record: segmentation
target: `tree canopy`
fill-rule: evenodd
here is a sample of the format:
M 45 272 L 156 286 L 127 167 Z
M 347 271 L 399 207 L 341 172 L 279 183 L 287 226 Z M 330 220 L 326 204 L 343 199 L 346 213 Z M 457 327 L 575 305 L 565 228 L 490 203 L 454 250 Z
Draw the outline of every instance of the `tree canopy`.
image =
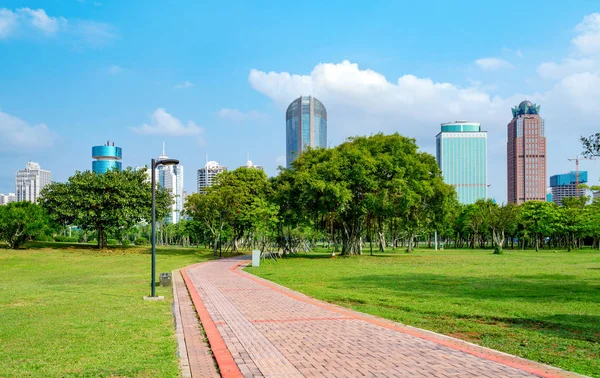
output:
M 107 248 L 107 234 L 118 235 L 143 220 L 151 220 L 151 185 L 146 179 L 146 171 L 135 171 L 129 168 L 122 171 L 114 170 L 101 174 L 88 171 L 84 172 L 77 172 L 64 183 L 53 183 L 45 187 L 41 194 L 40 203 L 48 212 L 52 220 L 61 224 L 72 224 L 84 230 L 95 230 L 98 234 L 98 248 Z M 172 202 L 172 198 L 168 191 L 157 187 L 156 202 L 157 220 L 163 219 L 167 215 L 168 207 Z

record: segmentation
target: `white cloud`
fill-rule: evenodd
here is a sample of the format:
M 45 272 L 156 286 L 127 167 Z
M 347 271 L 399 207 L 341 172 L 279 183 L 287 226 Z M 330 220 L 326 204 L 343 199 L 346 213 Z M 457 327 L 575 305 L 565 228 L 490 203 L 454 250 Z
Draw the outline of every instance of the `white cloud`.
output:
M 204 132 L 203 128 L 198 127 L 194 122 L 190 121 L 185 125 L 177 118 L 172 115 L 162 108 L 158 108 L 153 113 L 151 117 L 151 125 L 145 124 L 130 129 L 133 131 L 140 134 L 174 136 L 194 136 L 199 137 Z
M 587 55 L 591 55 L 600 53 L 600 13 L 594 13 L 584 17 L 583 21 L 576 26 L 575 30 L 580 33 L 580 34 L 573 39 L 572 42 L 581 53 Z
M 120 66 L 116 65 L 111 65 L 108 69 L 109 74 L 115 75 L 121 73 L 123 69 Z
M 216 114 L 221 118 L 228 119 L 239 122 L 244 121 L 257 121 L 266 119 L 268 117 L 267 114 L 253 110 L 248 112 L 243 112 L 237 109 L 221 108 Z
M 34 27 L 49 35 L 55 34 L 60 28 L 66 28 L 67 24 L 67 20 L 62 17 L 52 17 L 48 16 L 44 10 L 40 9 L 21 8 L 16 11 L 25 18 L 26 22 L 30 24 Z
M 189 81 L 184 81 L 184 82 L 176 84 L 174 87 L 176 89 L 181 89 L 194 87 L 194 84 Z
M 485 71 L 493 71 L 502 69 L 506 69 L 513 68 L 513 65 L 507 61 L 499 58 L 481 58 L 474 61 L 478 66 Z
M 15 11 L 5 8 L 0 8 L 0 39 L 6 39 L 10 37 L 26 37 L 35 35 L 41 33 L 47 37 L 56 37 L 60 36 L 72 44 L 78 47 L 85 45 L 95 47 L 100 47 L 116 38 L 118 35 L 115 28 L 110 24 L 106 23 L 80 19 L 68 20 L 64 17 L 48 15 L 44 9 L 33 9 L 24 7 L 14 10 Z
M 27 149 L 42 148 L 51 146 L 56 138 L 56 135 L 43 123 L 31 125 L 19 118 L 11 115 L 4 112 L 0 111 L 0 134 L 3 138 L 3 146 L 13 149 Z
M 8 9 L 2 8 L 0 11 L 0 39 L 6 38 L 10 36 L 14 31 L 18 24 L 18 17 L 15 13 Z

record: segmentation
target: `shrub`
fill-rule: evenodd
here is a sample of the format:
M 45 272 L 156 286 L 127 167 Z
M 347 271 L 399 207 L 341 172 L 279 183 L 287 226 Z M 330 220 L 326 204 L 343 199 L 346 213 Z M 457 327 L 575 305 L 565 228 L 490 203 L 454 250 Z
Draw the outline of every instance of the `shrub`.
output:
M 121 244 L 124 246 L 129 246 L 131 243 L 129 239 L 125 239 L 121 241 Z
M 140 245 L 146 245 L 148 244 L 148 240 L 145 238 L 140 238 L 142 237 L 135 239 L 134 244 L 139 246 Z
M 119 241 L 116 239 L 107 239 L 107 244 L 110 245 L 115 245 L 119 244 Z
M 57 242 L 73 243 L 77 243 L 79 238 L 75 237 L 59 236 L 55 236 L 54 239 Z
M 52 237 L 47 235 L 37 235 L 34 240 L 39 241 L 46 242 L 50 242 L 54 241 Z

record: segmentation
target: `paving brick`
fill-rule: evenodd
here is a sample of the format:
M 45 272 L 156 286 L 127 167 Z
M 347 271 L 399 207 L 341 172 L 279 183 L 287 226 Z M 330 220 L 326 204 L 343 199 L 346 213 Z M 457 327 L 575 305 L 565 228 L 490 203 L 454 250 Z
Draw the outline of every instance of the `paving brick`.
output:
M 511 356 L 440 335 L 395 323 L 319 301 L 240 271 L 237 266 L 245 262 L 245 256 L 208 262 L 185 268 L 190 280 L 215 324 L 229 351 L 239 365 L 244 377 L 443 377 L 536 377 L 573 377 L 577 375 Z

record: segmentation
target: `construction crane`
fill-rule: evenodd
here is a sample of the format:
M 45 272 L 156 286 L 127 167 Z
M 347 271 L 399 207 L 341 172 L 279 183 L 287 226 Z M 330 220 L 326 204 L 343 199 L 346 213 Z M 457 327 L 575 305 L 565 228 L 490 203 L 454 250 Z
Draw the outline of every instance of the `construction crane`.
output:
M 580 197 L 579 193 L 579 160 L 597 160 L 597 158 L 591 158 L 581 157 L 577 156 L 577 157 L 567 159 L 570 161 L 575 161 L 576 165 L 576 186 L 575 184 L 576 197 L 578 198 Z

